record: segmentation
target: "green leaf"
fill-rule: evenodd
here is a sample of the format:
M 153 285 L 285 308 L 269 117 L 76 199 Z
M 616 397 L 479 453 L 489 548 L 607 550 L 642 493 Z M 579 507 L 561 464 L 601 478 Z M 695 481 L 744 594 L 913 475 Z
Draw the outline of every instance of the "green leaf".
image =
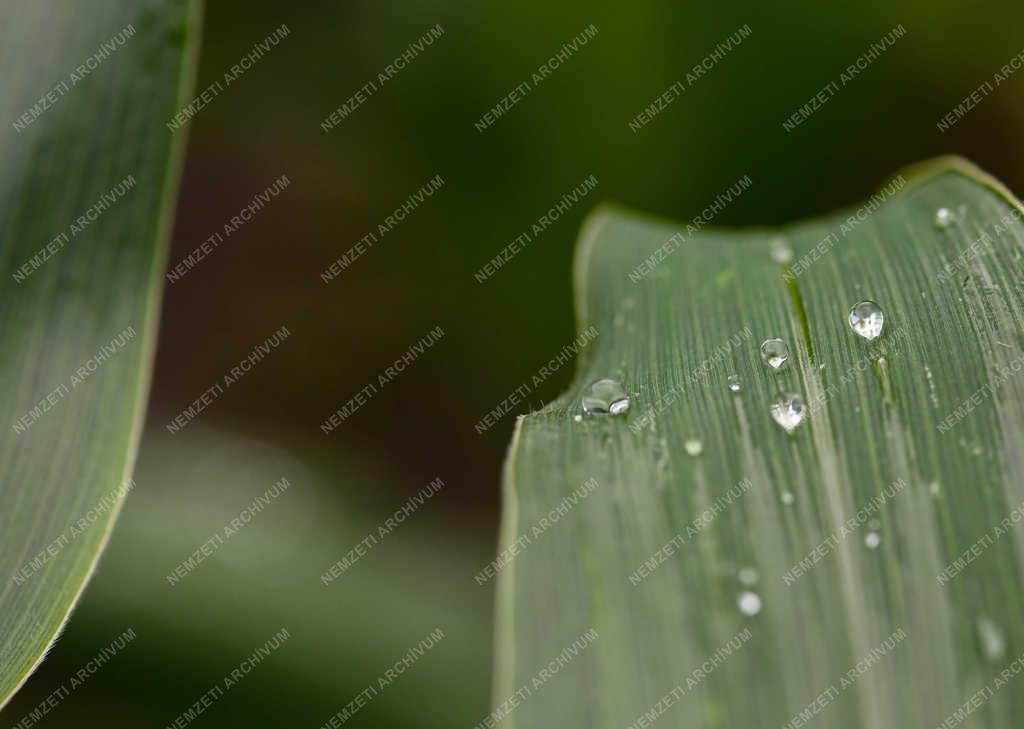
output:
M 862 207 L 778 230 L 711 231 L 605 208 L 583 227 L 576 267 L 579 328 L 596 328 L 599 338 L 584 348 L 575 382 L 563 399 L 519 421 L 506 466 L 494 703 L 500 727 L 934 727 L 968 706 L 979 727 L 1016 727 L 1024 708 L 1024 682 L 1018 680 L 1024 648 L 1024 527 L 1024 396 L 1022 228 L 1020 203 L 1000 185 L 960 159 L 942 159 L 896 176 Z M 604 377 L 619 378 L 633 399 L 628 414 L 574 419 L 588 384 Z M 847 324 L 851 305 L 876 300 L 886 314 L 883 334 L 869 343 Z M 803 395 L 807 419 L 789 435 L 772 419 L 769 411 L 780 390 Z M 789 343 L 789 363 L 776 373 L 761 361 L 759 344 L 775 336 Z M 748 616 L 737 605 L 742 591 L 756 593 L 762 609 Z M 781 242 L 795 253 L 788 266 L 770 254 Z M 737 575 L 743 567 L 757 570 L 757 583 L 747 587 Z M 943 206 L 956 216 L 946 228 L 934 221 Z M 703 444 L 698 456 L 687 452 L 688 439 Z M 742 383 L 739 393 L 728 388 L 731 374 Z M 755 180 L 745 196 L 772 182 Z
M 185 134 L 172 134 L 165 124 L 185 102 L 193 73 L 198 29 L 198 3 L 122 0 L 57 11 L 47 3 L 22 0 L 5 4 L 0 32 L 4 87 L 0 103 L 0 282 L 0 397 L 9 416 L 0 437 L 0 701 L 3 705 L 37 665 L 62 627 L 96 565 L 130 481 L 149 385 L 162 280 Z

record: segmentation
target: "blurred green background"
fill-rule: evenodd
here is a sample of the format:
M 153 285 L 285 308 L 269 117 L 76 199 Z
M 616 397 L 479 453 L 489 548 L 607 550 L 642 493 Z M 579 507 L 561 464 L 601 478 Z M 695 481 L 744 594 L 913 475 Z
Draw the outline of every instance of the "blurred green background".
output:
M 195 116 L 170 259 L 178 262 L 283 174 L 292 184 L 165 294 L 160 345 L 147 430 L 132 492 L 98 573 L 50 657 L 0 719 L 10 727 L 129 626 L 138 637 L 42 720 L 39 726 L 165 727 L 282 626 L 294 636 L 195 721 L 194 726 L 321 726 L 429 632 L 440 626 L 448 637 L 346 723 L 350 727 L 473 727 L 489 710 L 493 584 L 479 586 L 472 577 L 494 557 L 499 509 L 500 468 L 515 416 L 553 398 L 571 378 L 571 364 L 560 368 L 484 435 L 473 427 L 575 337 L 569 267 L 579 222 L 598 201 L 611 200 L 670 218 L 689 219 L 746 174 L 754 186 L 718 215 L 715 225 L 777 224 L 852 204 L 904 164 L 949 151 L 967 156 L 1019 192 L 1024 190 L 1024 73 L 1014 74 L 945 134 L 935 123 L 1024 48 L 1024 6 L 985 2 L 733 3 L 558 3 L 336 2 L 270 3 L 218 0 L 207 7 L 197 90 L 208 86 L 282 23 L 292 33 Z M 293 335 L 181 432 L 171 436 L 163 426 L 283 324 Z M 163 577 L 283 475 L 293 486 L 177 586 Z M 324 586 L 318 576 L 437 476 L 444 489 L 337 580 Z M 446 335 L 337 429 L 325 435 L 318 425 L 436 325 Z M 328 285 L 319 274 L 436 174 L 446 184 Z M 599 185 L 483 284 L 472 275 L 590 174 Z M 899 23 L 907 33 L 800 126 L 787 133 L 781 123 Z M 591 23 L 599 33 L 483 133 L 473 123 Z M 744 24 L 753 33 L 637 133 L 627 123 Z M 437 23 L 445 33 L 328 133 L 319 123 Z

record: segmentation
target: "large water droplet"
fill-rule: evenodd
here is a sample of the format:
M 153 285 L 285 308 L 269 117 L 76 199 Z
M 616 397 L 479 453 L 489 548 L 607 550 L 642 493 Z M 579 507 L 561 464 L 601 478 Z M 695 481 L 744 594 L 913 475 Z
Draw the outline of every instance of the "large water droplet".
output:
M 590 386 L 589 391 L 582 397 L 582 405 L 585 412 L 589 415 L 619 414 L 627 411 L 630 405 L 630 398 L 622 386 L 618 381 L 606 378 L 597 381 Z
M 701 439 L 688 439 L 684 445 L 686 452 L 691 456 L 699 456 L 703 450 L 703 445 Z
M 977 633 L 983 655 L 990 661 L 998 661 L 1004 657 L 1006 649 L 1006 640 L 1004 631 L 993 620 L 981 615 L 976 622 Z
M 853 306 L 849 314 L 849 324 L 856 333 L 869 341 L 873 340 L 881 334 L 884 321 L 884 315 L 878 304 L 868 299 Z
M 866 534 L 864 540 L 866 546 L 870 549 L 876 549 L 880 545 L 881 539 L 880 535 L 876 532 L 872 531 Z
M 783 491 L 780 497 L 783 504 L 788 505 L 792 505 L 795 501 L 795 497 L 791 492 L 787 491 Z
M 788 347 L 784 341 L 780 339 L 774 338 L 765 340 L 761 345 L 760 349 L 762 360 L 774 370 L 779 370 L 786 362 L 789 356 Z
M 770 414 L 775 421 L 789 433 L 802 423 L 806 416 L 806 408 L 803 399 L 799 394 L 784 394 L 776 402 L 771 405 Z
M 937 210 L 934 217 L 935 225 L 940 228 L 946 228 L 955 221 L 955 216 L 952 210 L 942 207 Z
M 749 616 L 753 616 L 759 613 L 762 607 L 762 602 L 760 596 L 751 591 L 742 591 L 737 598 L 737 605 L 743 614 Z
M 733 392 L 739 392 L 741 389 L 741 384 L 737 375 L 734 374 L 729 376 L 729 389 Z
M 747 566 L 740 569 L 738 572 L 737 576 L 741 584 L 749 587 L 755 585 L 759 578 L 759 574 L 755 568 Z

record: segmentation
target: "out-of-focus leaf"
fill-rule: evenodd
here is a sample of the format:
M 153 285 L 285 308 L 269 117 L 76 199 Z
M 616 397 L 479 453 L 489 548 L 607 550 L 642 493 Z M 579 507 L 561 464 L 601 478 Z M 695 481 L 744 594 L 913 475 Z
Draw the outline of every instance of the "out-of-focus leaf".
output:
M 141 0 L 53 5 L 30 0 L 4 3 L 0 25 L 0 67 L 4 68 L 0 108 L 0 378 L 0 395 L 7 414 L 0 445 L 0 706 L 27 678 L 63 625 L 93 571 L 127 490 L 149 385 L 164 263 L 185 134 L 166 125 L 185 102 L 192 75 L 198 29 L 197 2 Z

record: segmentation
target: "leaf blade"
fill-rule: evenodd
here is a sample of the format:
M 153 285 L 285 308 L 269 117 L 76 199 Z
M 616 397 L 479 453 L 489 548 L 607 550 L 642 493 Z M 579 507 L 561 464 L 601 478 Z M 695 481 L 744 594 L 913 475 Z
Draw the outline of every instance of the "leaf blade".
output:
M 165 124 L 184 100 L 194 72 L 199 5 L 193 2 L 125 2 L 51 16 L 42 5 L 25 2 L 14 4 L 0 34 L 13 89 L 0 103 L 0 117 L 9 122 L 0 149 L 0 235 L 5 243 L 0 254 L 0 278 L 6 282 L 0 316 L 0 390 L 9 406 L 9 423 L 0 439 L 0 463 L 3 467 L 0 568 L 0 706 L 5 703 L 34 670 L 68 618 L 96 566 L 126 492 L 142 425 L 153 355 L 162 277 L 185 136 L 171 136 Z
M 687 227 L 614 211 L 597 212 L 583 228 L 576 266 L 578 327 L 595 326 L 602 336 L 582 357 L 574 386 L 552 406 L 519 421 L 506 466 L 502 553 L 526 539 L 500 575 L 495 703 L 500 707 L 586 629 L 601 636 L 559 673 L 557 686 L 531 692 L 500 725 L 506 727 L 544 725 L 554 716 L 571 725 L 632 726 L 650 710 L 666 724 L 694 726 L 784 725 L 826 693 L 830 726 L 938 725 L 1020 651 L 1022 534 L 997 540 L 960 581 L 938 582 L 945 567 L 1024 499 L 1018 477 L 1023 385 L 1011 376 L 996 383 L 995 373 L 1021 358 L 1020 204 L 1001 186 L 964 162 L 946 159 L 912 171 L 880 204 L 773 231 L 687 232 Z M 572 421 L 585 385 L 602 377 L 620 377 L 634 397 L 628 417 Z M 846 324 L 848 308 L 861 299 L 876 299 L 889 317 L 882 339 L 869 345 Z M 779 390 L 802 392 L 812 412 L 790 437 L 767 414 Z M 738 569 L 750 566 L 760 571 L 761 614 L 749 617 L 740 613 Z M 937 425 L 982 387 L 992 396 L 952 437 L 938 431 Z M 786 339 L 792 352 L 789 369 L 775 375 L 761 363 L 757 345 L 770 336 Z M 984 709 L 990 726 L 1011 726 L 1008 717 L 1020 709 L 1019 692 L 994 693 Z M 1007 644 L 1002 657 L 987 656 L 974 632 L 984 616 L 1000 628 Z M 886 657 L 845 687 L 846 673 L 902 629 Z M 952 230 L 934 225 L 935 210 L 967 205 Z M 769 254 L 779 236 L 795 251 L 788 271 Z M 947 265 L 970 274 L 973 290 L 937 277 Z M 572 504 L 555 529 L 536 529 L 567 498 Z M 592 476 L 602 484 L 592 496 L 573 500 L 573 491 Z M 729 655 L 707 675 L 693 673 L 730 644 Z M 873 551 L 863 541 L 875 516 L 882 546 Z M 660 259 L 656 251 L 679 232 L 686 240 Z M 825 553 L 794 577 L 791 570 L 817 548 Z M 694 437 L 704 444 L 701 456 L 688 455 L 682 445 Z M 657 259 L 636 284 L 628 277 L 653 256 Z M 981 256 L 971 247 L 982 232 L 992 240 Z M 727 389 L 732 373 L 743 383 L 740 394 Z M 752 638 L 735 647 L 736 636 L 749 628 Z

